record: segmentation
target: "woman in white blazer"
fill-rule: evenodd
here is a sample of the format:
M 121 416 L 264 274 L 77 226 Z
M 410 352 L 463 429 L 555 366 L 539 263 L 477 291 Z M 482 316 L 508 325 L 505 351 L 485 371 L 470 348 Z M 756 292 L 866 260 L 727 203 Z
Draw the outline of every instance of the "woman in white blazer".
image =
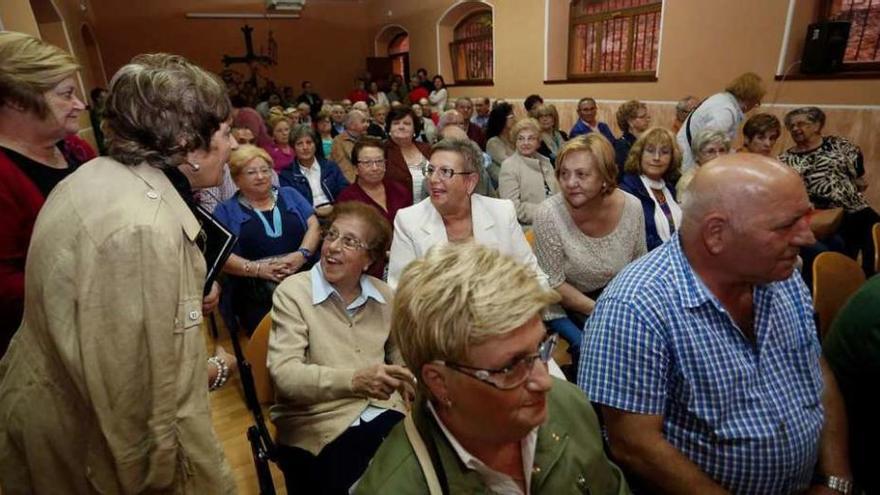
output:
M 435 145 L 425 171 L 428 187 L 429 197 L 410 207 L 399 210 L 394 222 L 394 233 L 389 262 L 388 284 L 396 288 L 401 272 L 413 260 L 424 255 L 432 246 L 449 242 L 453 243 L 473 241 L 496 249 L 514 257 L 533 269 L 541 281 L 546 285 L 546 275 L 542 272 L 517 220 L 516 211 L 511 201 L 473 194 L 478 182 L 478 170 L 482 163 L 482 155 L 476 145 L 469 140 L 445 139 Z

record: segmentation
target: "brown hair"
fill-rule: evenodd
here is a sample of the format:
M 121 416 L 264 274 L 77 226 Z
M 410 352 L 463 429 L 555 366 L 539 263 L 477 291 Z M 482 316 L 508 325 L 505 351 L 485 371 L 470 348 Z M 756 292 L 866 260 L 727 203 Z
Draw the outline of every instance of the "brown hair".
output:
M 633 119 L 637 116 L 639 109 L 647 109 L 646 105 L 636 100 L 629 100 L 621 105 L 616 112 L 616 118 L 619 128 L 624 132 L 629 132 L 629 120 Z
M 392 234 L 391 226 L 386 218 L 375 208 L 364 203 L 356 201 L 346 201 L 335 204 L 327 222 L 328 226 L 333 224 L 340 217 L 351 217 L 359 219 L 367 225 L 371 231 L 371 239 L 365 241 L 368 245 L 367 253 L 373 262 L 384 260 L 390 245 Z
M 777 131 L 778 134 L 781 135 L 781 123 L 777 117 L 768 113 L 758 113 L 747 119 L 743 126 L 743 135 L 749 140 L 757 136 L 773 130 Z
M 638 175 L 642 173 L 642 155 L 646 146 L 650 144 L 652 145 L 669 146 L 672 152 L 672 157 L 669 167 L 664 175 L 664 179 L 671 182 L 675 182 L 680 175 L 680 171 L 682 159 L 682 154 L 677 144 L 676 139 L 672 132 L 664 128 L 658 127 L 654 127 L 645 132 L 632 146 L 627 157 L 624 168 L 624 172 Z

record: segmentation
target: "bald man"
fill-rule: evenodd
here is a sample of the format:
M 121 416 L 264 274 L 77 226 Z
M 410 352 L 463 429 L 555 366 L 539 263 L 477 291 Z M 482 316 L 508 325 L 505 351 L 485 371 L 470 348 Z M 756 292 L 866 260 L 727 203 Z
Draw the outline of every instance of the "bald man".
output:
M 820 353 L 810 296 L 796 269 L 798 250 L 815 242 L 809 227 L 810 203 L 799 175 L 773 159 L 751 154 L 725 155 L 700 168 L 682 198 L 683 219 L 679 233 L 660 247 L 629 266 L 615 278 L 601 296 L 589 321 L 577 381 L 593 402 L 601 405 L 613 458 L 649 493 L 727 493 L 762 494 L 793 493 L 810 488 L 810 493 L 845 493 L 851 486 L 846 444 L 846 427 L 839 390 Z

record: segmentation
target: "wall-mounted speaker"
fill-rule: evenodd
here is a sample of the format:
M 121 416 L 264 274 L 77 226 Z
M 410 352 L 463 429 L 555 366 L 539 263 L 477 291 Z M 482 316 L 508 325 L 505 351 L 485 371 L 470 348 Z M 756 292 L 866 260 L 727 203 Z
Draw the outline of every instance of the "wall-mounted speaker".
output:
M 802 57 L 800 72 L 808 74 L 817 73 L 832 73 L 840 70 L 842 65 L 849 36 L 850 26 L 850 21 L 827 21 L 810 24 L 807 30 L 807 34 Z

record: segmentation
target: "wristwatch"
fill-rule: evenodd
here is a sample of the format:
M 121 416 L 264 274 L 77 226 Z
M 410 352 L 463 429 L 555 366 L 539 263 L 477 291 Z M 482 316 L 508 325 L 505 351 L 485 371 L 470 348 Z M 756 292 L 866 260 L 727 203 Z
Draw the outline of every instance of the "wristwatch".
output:
M 831 475 L 828 476 L 816 474 L 813 479 L 813 483 L 827 487 L 843 495 L 850 495 L 854 493 L 854 486 L 852 481 L 848 479 Z
M 297 248 L 297 252 L 301 253 L 307 261 L 312 255 L 312 253 L 309 249 L 302 247 L 298 249 Z

